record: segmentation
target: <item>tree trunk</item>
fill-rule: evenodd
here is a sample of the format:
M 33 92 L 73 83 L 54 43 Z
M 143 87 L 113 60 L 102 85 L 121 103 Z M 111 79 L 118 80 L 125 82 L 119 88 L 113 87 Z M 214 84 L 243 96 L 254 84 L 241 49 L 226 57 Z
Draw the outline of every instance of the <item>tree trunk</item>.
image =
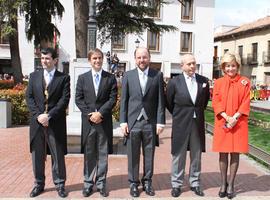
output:
M 9 36 L 10 51 L 11 59 L 11 65 L 13 73 L 14 79 L 15 84 L 24 82 L 23 81 L 23 77 L 21 64 L 19 46 L 18 35 L 18 31 L 17 18 L 11 22 L 11 25 L 14 30 L 16 30 L 13 34 Z M 17 10 L 14 10 L 15 14 L 17 14 Z
M 87 56 L 87 22 L 89 18 L 89 11 L 88 0 L 74 0 L 74 8 L 75 24 L 75 28 L 76 48 L 76 57 L 79 58 L 86 58 Z

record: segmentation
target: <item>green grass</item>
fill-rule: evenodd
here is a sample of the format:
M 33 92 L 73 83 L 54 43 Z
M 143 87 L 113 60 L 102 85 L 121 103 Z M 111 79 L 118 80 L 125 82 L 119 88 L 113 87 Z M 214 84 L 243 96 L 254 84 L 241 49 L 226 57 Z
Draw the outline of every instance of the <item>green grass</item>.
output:
M 249 125 L 249 143 L 264 150 L 269 153 L 270 153 L 270 135 L 269 130 L 261 128 L 257 126 L 251 125 Z M 214 114 L 212 111 L 206 110 L 205 113 L 205 121 L 213 125 L 214 123 Z
M 269 122 L 270 120 L 270 114 L 262 113 L 251 111 L 250 113 L 250 117 L 255 119 L 258 120 Z

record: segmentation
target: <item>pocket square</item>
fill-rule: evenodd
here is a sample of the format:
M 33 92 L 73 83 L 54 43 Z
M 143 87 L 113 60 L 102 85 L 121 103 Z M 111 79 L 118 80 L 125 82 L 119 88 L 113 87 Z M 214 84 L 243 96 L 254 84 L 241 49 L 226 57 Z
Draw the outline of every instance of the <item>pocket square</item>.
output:
M 207 84 L 205 83 L 203 83 L 202 86 L 202 88 L 205 88 Z

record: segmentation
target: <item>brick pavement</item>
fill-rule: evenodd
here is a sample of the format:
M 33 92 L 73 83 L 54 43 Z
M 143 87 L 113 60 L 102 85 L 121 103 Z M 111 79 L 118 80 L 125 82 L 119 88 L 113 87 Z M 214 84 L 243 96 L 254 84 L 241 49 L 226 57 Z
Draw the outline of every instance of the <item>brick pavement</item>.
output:
M 31 160 L 29 149 L 28 127 L 15 127 L 6 129 L 0 129 L 0 199 L 28 199 L 29 193 L 32 189 L 33 179 Z M 262 200 L 270 198 L 270 171 L 261 169 L 255 162 L 249 160 L 246 156 L 241 156 L 240 166 L 236 180 L 235 188 L 237 193 L 237 199 L 243 199 Z M 170 194 L 171 187 L 170 182 L 171 155 L 170 154 L 170 129 L 171 121 L 168 121 L 166 128 L 160 139 L 160 147 L 156 149 L 155 166 L 155 174 L 153 178 L 153 185 L 156 191 L 156 195 L 153 199 L 171 199 Z M 204 198 L 195 196 L 186 184 L 182 189 L 181 199 L 219 199 L 217 196 L 220 180 L 218 164 L 218 154 L 211 152 L 211 136 L 207 135 L 207 152 L 202 155 L 202 169 L 201 184 L 206 196 Z M 125 199 L 130 198 L 127 177 L 127 159 L 125 155 L 113 155 L 109 157 L 109 168 L 107 182 L 109 193 L 109 198 L 118 199 Z M 83 157 L 79 154 L 70 154 L 66 156 L 67 176 L 66 188 L 69 193 L 68 199 L 83 199 L 81 192 L 83 185 L 83 179 L 82 175 L 83 171 Z M 45 192 L 37 198 L 54 199 L 58 198 L 57 194 L 55 191 L 51 176 L 50 156 L 46 164 L 46 181 Z M 99 199 L 100 195 L 96 191 L 90 198 Z M 142 192 L 139 199 L 145 199 L 149 197 Z M 189 160 L 187 158 L 187 164 L 186 169 L 188 169 Z

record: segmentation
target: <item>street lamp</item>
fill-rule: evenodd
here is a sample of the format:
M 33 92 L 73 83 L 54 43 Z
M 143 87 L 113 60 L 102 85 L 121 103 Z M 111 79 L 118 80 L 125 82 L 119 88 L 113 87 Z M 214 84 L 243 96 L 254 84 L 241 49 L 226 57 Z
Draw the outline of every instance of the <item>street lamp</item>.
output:
M 139 39 L 137 38 L 135 42 L 136 46 L 136 48 L 138 48 L 140 43 Z

